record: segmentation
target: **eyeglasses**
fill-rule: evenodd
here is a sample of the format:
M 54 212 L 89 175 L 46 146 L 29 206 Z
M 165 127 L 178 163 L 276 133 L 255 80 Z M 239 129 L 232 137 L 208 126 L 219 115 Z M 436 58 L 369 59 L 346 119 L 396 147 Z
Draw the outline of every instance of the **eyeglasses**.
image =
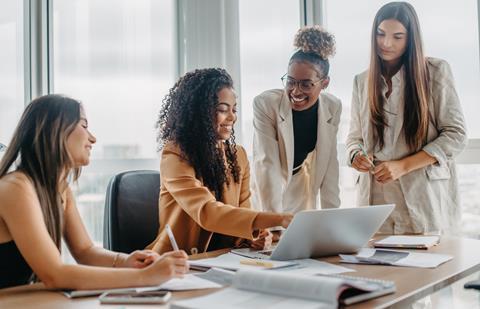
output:
M 283 84 L 285 88 L 285 89 L 290 90 L 294 89 L 296 86 L 303 92 L 307 93 L 312 91 L 315 85 L 316 84 L 322 81 L 324 78 L 320 79 L 316 81 L 306 80 L 296 80 L 288 76 L 288 73 L 281 77 L 281 79 Z

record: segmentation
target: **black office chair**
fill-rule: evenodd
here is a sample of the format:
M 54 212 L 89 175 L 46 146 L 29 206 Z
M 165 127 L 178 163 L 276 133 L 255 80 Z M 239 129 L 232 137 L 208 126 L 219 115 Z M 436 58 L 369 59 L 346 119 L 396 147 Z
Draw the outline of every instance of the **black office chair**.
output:
M 159 226 L 159 215 L 158 202 L 160 186 L 160 175 L 158 171 L 140 170 L 123 172 L 116 175 L 110 180 L 107 190 L 105 205 L 104 222 L 104 231 L 103 246 L 107 249 L 119 252 L 129 253 L 135 250 L 143 249 L 156 238 Z

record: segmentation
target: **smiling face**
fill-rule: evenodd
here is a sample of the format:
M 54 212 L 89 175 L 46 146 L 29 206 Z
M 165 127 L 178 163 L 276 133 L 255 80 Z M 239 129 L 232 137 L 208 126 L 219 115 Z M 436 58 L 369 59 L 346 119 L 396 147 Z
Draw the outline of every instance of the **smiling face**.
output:
M 407 45 L 407 31 L 405 27 L 398 20 L 394 19 L 388 19 L 382 21 L 377 28 L 376 36 L 377 48 L 377 53 L 382 60 L 388 65 L 394 65 L 398 63 L 405 52 Z
M 328 78 L 321 78 L 315 69 L 314 65 L 307 62 L 302 62 L 294 61 L 289 66 L 287 76 L 293 86 L 293 87 L 286 86 L 285 91 L 291 104 L 292 109 L 298 111 L 306 110 L 315 104 L 322 89 L 328 85 Z M 300 83 L 310 84 L 309 91 L 302 90 L 299 84 Z
M 218 104 L 216 107 L 216 129 L 219 140 L 223 141 L 227 140 L 232 136 L 234 124 L 237 119 L 237 109 L 236 96 L 234 92 L 231 88 L 224 88 L 217 93 L 218 99 Z
M 90 158 L 90 152 L 92 148 L 92 145 L 96 142 L 96 138 L 89 132 L 88 127 L 88 122 L 85 115 L 83 108 L 81 108 L 80 117 L 80 121 L 76 124 L 74 129 L 67 138 L 67 150 L 72 160 L 74 167 L 79 167 L 83 166 L 88 165 Z

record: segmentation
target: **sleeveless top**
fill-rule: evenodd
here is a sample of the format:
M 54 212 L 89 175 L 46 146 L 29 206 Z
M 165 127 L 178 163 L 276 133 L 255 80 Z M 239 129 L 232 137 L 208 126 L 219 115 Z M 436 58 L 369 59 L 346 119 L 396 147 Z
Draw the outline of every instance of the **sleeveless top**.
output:
M 0 244 L 0 288 L 4 288 L 19 285 L 27 284 L 31 282 L 34 276 L 32 270 L 23 257 L 17 247 L 13 240 L 8 242 Z

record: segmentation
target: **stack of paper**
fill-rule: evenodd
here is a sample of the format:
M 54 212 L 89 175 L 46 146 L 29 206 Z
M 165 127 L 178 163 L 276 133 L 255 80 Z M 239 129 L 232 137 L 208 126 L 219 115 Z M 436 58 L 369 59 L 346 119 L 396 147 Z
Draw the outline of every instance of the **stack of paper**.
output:
M 422 253 L 403 251 L 381 249 L 363 248 L 355 255 L 350 255 L 340 254 L 341 259 L 340 262 L 362 264 L 374 264 L 411 267 L 432 268 L 438 267 L 439 265 L 452 259 L 452 256 L 442 254 L 426 253 Z
M 437 235 L 433 236 L 405 236 L 390 236 L 383 239 L 375 242 L 374 245 L 375 247 L 392 248 L 403 248 L 422 249 L 426 249 L 433 246 L 438 244 L 440 240 L 440 236 Z

